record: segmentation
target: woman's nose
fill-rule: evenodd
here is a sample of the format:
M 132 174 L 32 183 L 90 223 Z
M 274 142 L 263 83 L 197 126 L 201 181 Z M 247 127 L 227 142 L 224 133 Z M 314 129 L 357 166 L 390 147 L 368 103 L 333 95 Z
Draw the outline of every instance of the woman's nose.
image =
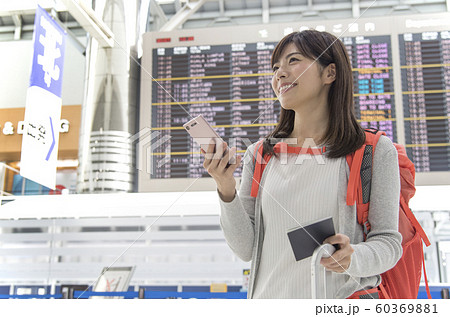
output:
M 281 67 L 277 70 L 276 74 L 276 78 L 278 79 L 285 78 L 287 77 L 287 73 L 285 69 L 286 68 Z

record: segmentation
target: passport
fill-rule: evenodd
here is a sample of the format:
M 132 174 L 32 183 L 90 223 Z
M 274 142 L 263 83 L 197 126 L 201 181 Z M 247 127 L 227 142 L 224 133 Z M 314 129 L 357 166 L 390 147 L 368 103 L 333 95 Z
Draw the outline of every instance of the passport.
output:
M 324 219 L 302 227 L 292 228 L 294 229 L 289 230 L 287 234 L 295 257 L 296 261 L 299 261 L 308 257 L 313 256 L 314 250 L 322 244 L 325 239 L 331 236 L 335 235 L 334 225 L 333 223 L 332 216 Z

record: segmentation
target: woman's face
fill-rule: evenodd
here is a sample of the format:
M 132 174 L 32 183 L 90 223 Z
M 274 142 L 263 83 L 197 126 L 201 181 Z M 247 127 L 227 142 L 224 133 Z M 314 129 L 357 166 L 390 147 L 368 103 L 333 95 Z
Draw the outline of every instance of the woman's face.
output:
M 321 70 L 319 63 L 302 55 L 294 43 L 289 43 L 282 52 L 279 60 L 275 62 L 273 66 L 274 74 L 272 80 L 272 87 L 283 108 L 289 110 L 295 110 L 305 105 L 313 105 L 318 102 L 320 97 L 323 97 L 323 93 L 328 93 L 324 88 L 324 83 L 322 79 Z

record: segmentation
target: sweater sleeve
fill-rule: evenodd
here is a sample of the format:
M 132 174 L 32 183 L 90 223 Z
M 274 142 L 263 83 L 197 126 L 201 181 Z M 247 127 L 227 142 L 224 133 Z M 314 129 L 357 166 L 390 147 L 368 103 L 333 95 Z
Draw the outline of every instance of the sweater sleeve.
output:
M 400 186 L 400 181 L 397 152 L 391 141 L 383 135 L 379 140 L 374 152 L 372 179 L 369 212 L 369 220 L 371 229 L 367 236 L 367 241 L 351 245 L 355 251 L 352 255 L 350 265 L 347 271 L 348 274 L 358 277 L 368 277 L 383 273 L 393 267 L 401 257 L 402 253 L 402 248 L 401 244 L 402 238 L 398 230 Z
M 220 220 L 220 224 L 227 242 L 230 247 L 236 255 L 244 261 L 251 261 L 253 248 L 255 237 L 255 204 L 256 198 L 250 196 L 254 168 L 253 159 L 253 155 L 255 144 L 248 147 L 243 159 L 243 169 L 239 192 L 231 202 L 225 202 L 219 198 L 221 210 Z

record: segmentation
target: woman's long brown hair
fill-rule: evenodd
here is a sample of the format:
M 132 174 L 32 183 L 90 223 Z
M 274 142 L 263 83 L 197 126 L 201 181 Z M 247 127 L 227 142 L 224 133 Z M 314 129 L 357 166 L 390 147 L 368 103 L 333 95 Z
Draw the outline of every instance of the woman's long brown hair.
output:
M 297 48 L 305 57 L 315 60 L 323 68 L 334 62 L 336 66 L 336 80 L 331 84 L 328 96 L 328 113 L 329 117 L 327 130 L 321 143 L 326 144 L 326 152 L 328 157 L 333 158 L 342 157 L 354 152 L 364 144 L 365 140 L 365 134 L 363 129 L 357 121 L 354 110 L 353 89 L 353 78 L 350 61 L 345 47 L 342 42 L 333 35 L 329 33 L 312 30 L 307 30 L 300 32 L 294 32 L 284 37 L 278 44 L 273 52 L 271 62 L 272 66 L 278 61 L 283 51 L 289 43 L 294 43 Z M 263 149 L 264 153 L 274 154 L 272 139 L 287 138 L 293 130 L 295 114 L 293 110 L 286 110 L 282 107 L 278 124 L 272 132 L 266 136 L 263 145 Z

